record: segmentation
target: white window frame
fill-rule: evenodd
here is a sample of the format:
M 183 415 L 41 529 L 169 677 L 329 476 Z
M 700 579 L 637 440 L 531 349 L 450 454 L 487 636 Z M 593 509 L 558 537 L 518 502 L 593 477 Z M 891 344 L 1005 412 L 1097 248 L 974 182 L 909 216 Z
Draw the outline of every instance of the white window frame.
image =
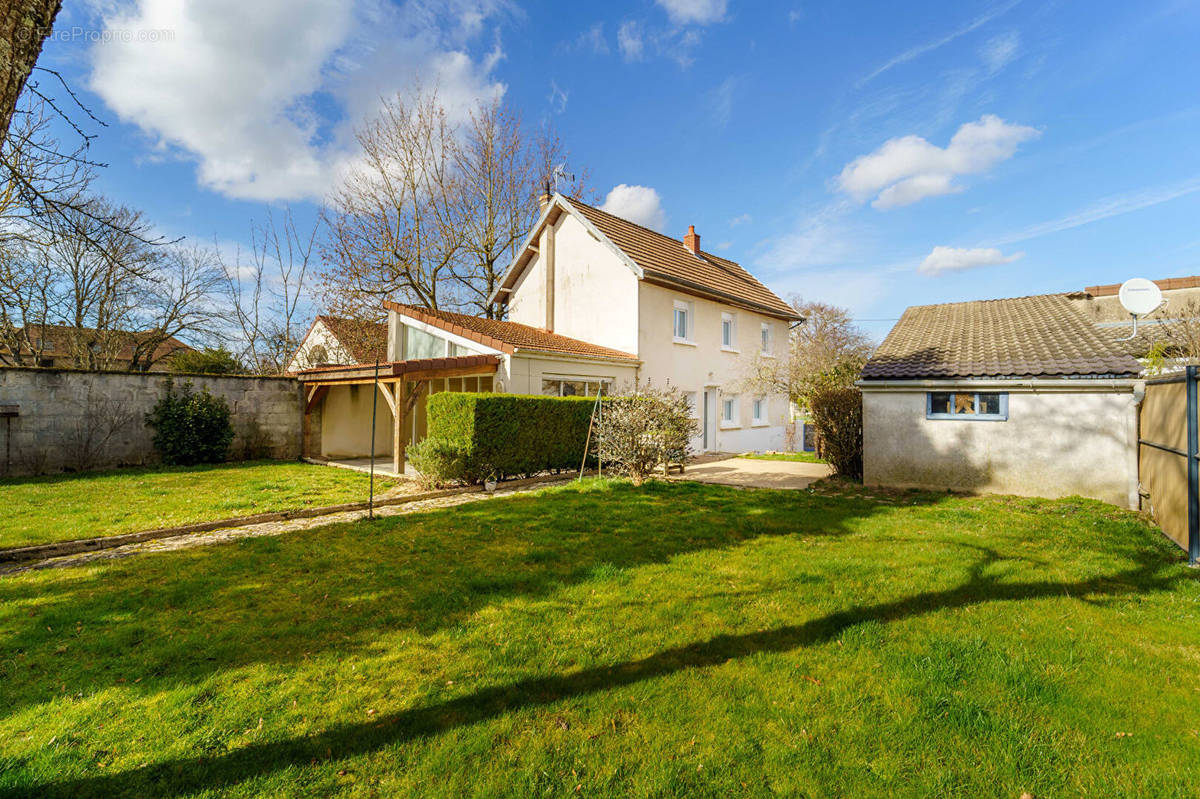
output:
M 768 423 L 768 416 L 769 412 L 767 398 L 764 396 L 757 396 L 752 399 L 752 424 L 755 426 L 766 426 Z
M 930 420 L 942 420 L 988 422 L 1003 422 L 1009 419 L 1008 392 L 990 391 L 962 391 L 951 389 L 940 391 L 929 391 L 926 395 L 926 418 Z M 932 398 L 935 393 L 962 394 L 968 394 L 973 395 L 973 408 L 977 411 L 981 404 L 981 394 L 998 395 L 998 412 L 989 414 L 985 413 L 954 413 L 934 412 Z
M 774 357 L 773 352 L 773 331 L 770 323 L 762 322 L 760 330 L 760 354 L 765 357 Z
M 721 347 L 722 351 L 738 353 L 737 322 L 737 315 L 730 312 L 722 312 L 721 317 Z M 729 343 L 727 344 L 725 338 L 726 325 L 728 325 L 729 333 Z
M 676 299 L 673 304 L 671 328 L 674 343 L 695 346 L 693 335 L 695 326 L 694 303 Z M 683 312 L 686 331 L 686 336 L 682 337 L 678 336 L 677 317 L 678 312 Z
M 720 426 L 722 429 L 735 428 L 741 427 L 740 416 L 740 408 L 739 395 L 733 394 L 721 395 L 720 399 L 721 403 Z M 730 419 L 726 417 L 726 410 L 727 406 L 730 409 L 731 415 Z
M 555 395 L 542 394 L 542 396 L 554 396 L 563 397 L 564 382 L 582 382 L 587 384 L 585 395 L 572 395 L 576 396 L 586 396 L 595 397 L 595 389 L 597 385 L 601 386 L 603 394 L 608 395 L 615 381 L 615 377 L 609 376 L 551 374 L 543 373 L 542 381 L 559 382 L 559 393 Z

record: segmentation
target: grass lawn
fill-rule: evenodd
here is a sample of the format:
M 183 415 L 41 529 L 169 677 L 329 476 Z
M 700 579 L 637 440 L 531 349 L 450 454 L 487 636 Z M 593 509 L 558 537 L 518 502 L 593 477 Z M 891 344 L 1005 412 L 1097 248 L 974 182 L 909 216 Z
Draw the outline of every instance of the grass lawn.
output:
M 740 490 L 702 484 L 593 482 L 421 514 L 319 528 L 314 531 L 0 578 L 0 796 L 801 796 L 1193 796 L 1200 773 L 1200 582 L 1177 549 L 1133 514 L 1091 501 L 904 495 L 878 498 L 834 487 L 829 494 Z
M 260 461 L 195 467 L 154 467 L 0 480 L 0 495 L 4 515 L 0 530 L 0 548 L 117 534 L 260 513 L 367 500 L 368 476 L 348 470 L 296 462 Z M 377 478 L 376 491 L 386 490 L 392 483 Z
M 798 451 L 794 452 L 749 453 L 738 456 L 749 459 L 798 462 L 822 464 L 826 463 L 826 461 L 818 457 L 815 452 Z

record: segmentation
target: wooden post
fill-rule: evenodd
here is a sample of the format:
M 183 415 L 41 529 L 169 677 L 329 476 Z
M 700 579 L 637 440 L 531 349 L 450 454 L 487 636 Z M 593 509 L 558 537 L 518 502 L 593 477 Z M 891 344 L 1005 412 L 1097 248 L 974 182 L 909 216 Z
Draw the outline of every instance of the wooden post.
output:
M 407 414 L 407 409 L 405 399 L 405 389 L 406 381 L 402 379 L 394 383 L 393 419 L 394 423 L 393 434 L 393 470 L 396 475 L 404 474 L 405 468 L 405 434 L 404 424 Z

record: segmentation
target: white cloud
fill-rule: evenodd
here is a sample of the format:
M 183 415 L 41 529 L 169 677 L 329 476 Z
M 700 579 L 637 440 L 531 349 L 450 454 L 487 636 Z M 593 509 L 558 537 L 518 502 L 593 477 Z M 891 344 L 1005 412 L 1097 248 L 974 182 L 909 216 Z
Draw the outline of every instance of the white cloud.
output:
M 547 98 L 548 101 L 555 113 L 562 114 L 566 109 L 569 97 L 569 93 L 558 85 L 556 81 L 552 79 L 550 83 L 551 91 Z
M 910 204 L 926 197 L 948 194 L 963 190 L 952 181 L 958 176 L 984 172 L 1014 155 L 1019 144 L 1040 134 L 1035 128 L 1007 123 L 995 115 L 985 115 L 978 121 L 965 124 L 955 133 L 947 147 L 941 148 L 918 136 L 912 135 L 889 140 L 873 153 L 859 157 L 846 166 L 837 178 L 839 188 L 862 203 L 875 194 L 874 207 L 885 209 Z
M 853 258 L 866 237 L 864 231 L 853 229 L 848 219 L 849 205 L 844 201 L 838 201 L 822 207 L 797 214 L 795 222 L 785 233 L 765 241 L 761 253 L 756 259 L 759 277 L 821 265 L 839 264 Z
M 1020 37 L 1018 31 L 1012 31 L 995 36 L 985 44 L 980 53 L 982 59 L 990 72 L 995 73 L 1011 62 L 1017 54 L 1020 43 Z
M 732 115 L 734 97 L 737 81 L 734 77 L 727 78 L 712 91 L 709 96 L 710 105 L 714 121 L 723 126 L 727 124 Z
M 741 225 L 748 224 L 752 221 L 752 216 L 748 213 L 743 213 L 730 220 L 729 225 L 731 227 L 737 227 Z
M 1088 224 L 1168 202 L 1200 191 L 1200 174 L 1180 183 L 1168 186 L 1147 189 L 1107 198 L 1091 206 L 1055 219 L 1033 225 L 989 243 L 999 245 L 1014 243 L 1083 226 Z
M 583 50 L 587 50 L 599 55 L 607 55 L 610 51 L 609 45 L 604 33 L 602 22 L 597 22 L 577 38 L 576 43 L 576 47 Z
M 502 54 L 498 48 L 476 59 L 466 47 L 498 10 L 494 0 L 456 0 L 437 6 L 414 0 L 395 7 L 380 0 L 360 0 L 355 4 L 334 0 L 207 0 L 201 3 L 124 0 L 104 6 L 103 25 L 108 29 L 167 29 L 173 37 L 155 42 L 113 40 L 97 43 L 92 49 L 89 85 L 122 120 L 135 124 L 155 140 L 160 152 L 195 159 L 200 185 L 234 198 L 264 200 L 322 197 L 353 152 L 352 127 L 378 108 L 380 98 L 410 86 L 414 77 L 437 89 L 453 115 L 462 115 L 477 99 L 498 96 L 505 88 L 489 76 Z
M 619 28 L 617 34 L 618 47 L 624 60 L 629 61 L 641 60 L 644 54 L 645 47 L 641 25 L 635 21 L 625 21 Z
M 951 271 L 962 271 L 981 267 L 1011 263 L 1023 257 L 1024 251 L 1005 256 L 998 248 L 954 248 L 937 245 L 918 267 L 919 273 L 932 276 Z
M 619 184 L 609 192 L 600 208 L 607 212 L 660 232 L 664 231 L 666 224 L 666 215 L 661 203 L 660 194 L 653 188 L 637 185 Z
M 727 4 L 726 0 L 656 0 L 657 4 L 665 10 L 673 23 L 681 25 L 688 24 L 708 24 L 720 21 L 725 16 Z
M 939 38 L 918 45 L 894 57 L 861 80 L 858 84 L 859 88 L 885 72 L 893 68 L 937 49 L 965 35 L 974 31 L 1010 10 L 1018 4 L 1021 0 L 1013 0 L 995 8 L 974 19 L 965 25 Z

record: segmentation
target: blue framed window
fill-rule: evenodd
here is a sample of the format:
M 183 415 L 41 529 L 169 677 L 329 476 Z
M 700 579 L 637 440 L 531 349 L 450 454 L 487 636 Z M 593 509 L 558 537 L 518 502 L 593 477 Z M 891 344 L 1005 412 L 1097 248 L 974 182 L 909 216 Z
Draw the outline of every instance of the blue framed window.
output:
M 1008 394 L 1003 392 L 957 392 L 953 391 L 927 393 L 926 419 L 950 419 L 966 421 L 1006 421 L 1008 417 Z

